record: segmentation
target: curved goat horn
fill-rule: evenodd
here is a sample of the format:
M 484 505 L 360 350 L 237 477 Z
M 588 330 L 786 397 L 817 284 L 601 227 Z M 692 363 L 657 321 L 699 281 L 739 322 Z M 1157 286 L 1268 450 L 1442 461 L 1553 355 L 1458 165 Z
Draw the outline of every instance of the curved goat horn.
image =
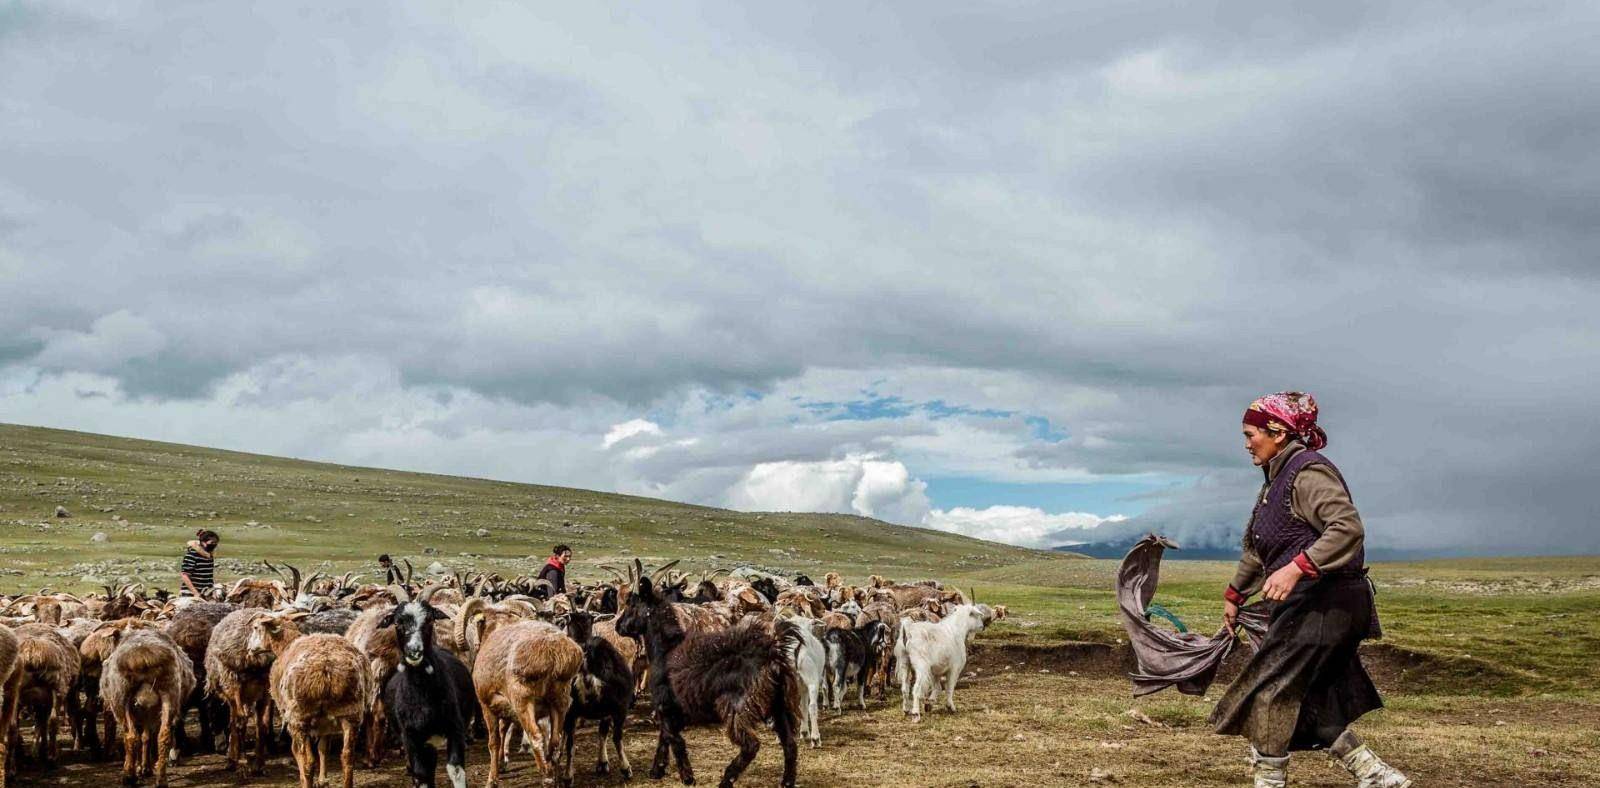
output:
M 666 573 L 673 567 L 679 563 L 679 559 L 676 559 L 655 570 L 650 576 L 652 582 L 658 582 L 664 573 Z

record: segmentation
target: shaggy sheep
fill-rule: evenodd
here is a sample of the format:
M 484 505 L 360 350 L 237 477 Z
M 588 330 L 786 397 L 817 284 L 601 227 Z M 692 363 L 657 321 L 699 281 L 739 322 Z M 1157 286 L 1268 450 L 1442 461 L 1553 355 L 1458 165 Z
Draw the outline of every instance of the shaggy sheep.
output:
M 353 786 L 353 757 L 359 729 L 370 708 L 373 692 L 372 677 L 365 658 L 352 644 L 338 635 L 322 634 L 285 638 L 285 626 L 269 618 L 255 620 L 250 637 L 251 650 L 268 650 L 276 654 L 270 673 L 271 696 L 290 735 L 301 788 L 312 787 L 312 769 L 316 768 L 318 785 L 326 784 L 327 765 L 331 755 L 332 733 L 342 734 L 341 771 L 343 788 Z
M 99 684 L 99 694 L 122 730 L 124 751 L 123 780 L 125 785 L 135 785 L 139 776 L 154 776 L 157 788 L 165 788 L 167 781 L 167 763 L 176 755 L 172 739 L 185 699 L 193 692 L 196 681 L 189 658 L 168 635 L 155 629 L 113 628 L 106 631 L 109 638 L 118 643 L 105 661 Z

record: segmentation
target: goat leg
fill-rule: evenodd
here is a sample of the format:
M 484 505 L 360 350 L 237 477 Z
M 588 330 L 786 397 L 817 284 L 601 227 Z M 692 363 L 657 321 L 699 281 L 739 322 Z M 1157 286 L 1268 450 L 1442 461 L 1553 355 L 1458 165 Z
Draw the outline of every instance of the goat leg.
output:
M 680 780 L 684 785 L 692 785 L 695 781 L 694 774 L 687 750 L 686 741 L 680 729 L 674 729 L 671 734 L 671 745 L 673 756 L 677 764 Z
M 754 732 L 745 728 L 736 715 L 728 720 L 726 731 L 728 738 L 739 750 L 724 771 L 719 788 L 732 788 L 740 775 L 745 771 L 756 756 L 760 748 L 759 740 Z
M 467 779 L 465 764 L 466 742 L 462 736 L 451 736 L 447 742 L 446 765 L 447 775 L 453 788 L 467 788 Z M 430 782 L 431 780 L 432 772 L 430 768 Z
M 626 710 L 618 710 L 611 722 L 612 727 L 611 731 L 613 747 L 616 751 L 620 767 L 620 775 L 625 780 L 632 780 L 632 769 L 623 747 L 623 731 L 626 718 Z M 602 744 L 602 753 L 604 752 Z
M 658 730 L 658 741 L 656 750 L 649 774 L 651 779 L 658 780 L 664 777 L 668 766 L 669 750 L 671 735 L 668 731 L 665 720 L 663 719 Z
M 570 788 L 573 782 L 574 762 L 573 751 L 577 714 L 571 714 L 565 718 L 563 730 L 562 755 L 559 766 L 561 772 L 560 785 L 564 788 Z M 603 762 L 605 755 L 605 746 L 603 736 L 600 742 L 601 759 Z

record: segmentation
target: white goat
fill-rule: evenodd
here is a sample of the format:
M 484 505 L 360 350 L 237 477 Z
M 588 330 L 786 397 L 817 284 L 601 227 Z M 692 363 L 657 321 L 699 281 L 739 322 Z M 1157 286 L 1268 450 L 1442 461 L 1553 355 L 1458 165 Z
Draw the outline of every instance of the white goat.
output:
M 901 687 L 903 711 L 909 714 L 914 722 L 920 722 L 924 698 L 935 699 L 933 694 L 941 684 L 946 694 L 946 706 L 951 712 L 955 711 L 954 692 L 967 660 L 967 640 L 973 634 L 983 629 L 986 623 L 984 612 L 973 605 L 961 605 L 954 608 L 938 623 L 919 622 L 902 617 L 895 645 L 896 666 Z
M 802 643 L 792 658 L 802 685 L 803 700 L 801 728 L 813 749 L 822 746 L 819 728 L 819 696 L 825 680 L 826 662 L 826 650 L 821 638 L 826 626 L 821 621 L 797 616 L 786 617 L 795 624 L 800 634 Z

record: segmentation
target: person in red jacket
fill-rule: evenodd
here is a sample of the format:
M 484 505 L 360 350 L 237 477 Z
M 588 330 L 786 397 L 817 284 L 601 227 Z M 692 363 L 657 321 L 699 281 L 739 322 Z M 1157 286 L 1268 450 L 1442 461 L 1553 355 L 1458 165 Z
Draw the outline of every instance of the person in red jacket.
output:
M 537 576 L 537 579 L 545 580 L 551 584 L 554 594 L 565 593 L 565 568 L 572 558 L 573 552 L 566 544 L 559 544 L 553 548 L 551 557 L 549 557 Z

